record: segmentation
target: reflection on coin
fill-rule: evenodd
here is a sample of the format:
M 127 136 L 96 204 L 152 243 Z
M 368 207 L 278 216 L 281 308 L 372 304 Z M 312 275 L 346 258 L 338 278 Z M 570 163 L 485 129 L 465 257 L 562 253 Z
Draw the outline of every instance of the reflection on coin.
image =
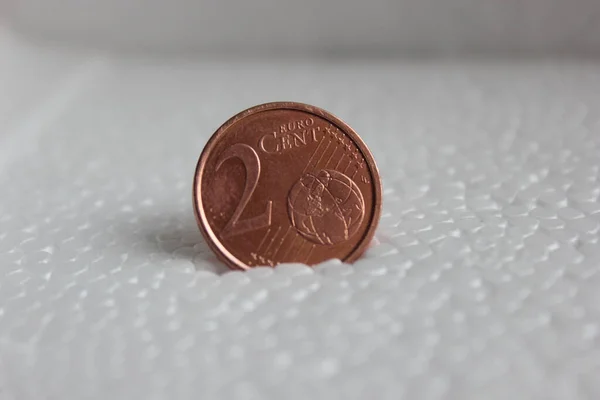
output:
M 313 265 L 334 257 L 350 263 L 362 254 L 372 238 L 380 216 L 382 191 L 379 174 L 371 153 L 355 132 L 340 119 L 317 107 L 293 102 L 278 102 L 255 106 L 238 114 L 223 124 L 211 138 L 202 152 L 196 169 L 193 190 L 194 209 L 199 226 L 208 244 L 221 260 L 232 268 L 247 269 L 255 266 L 274 265 L 285 262 L 297 262 Z

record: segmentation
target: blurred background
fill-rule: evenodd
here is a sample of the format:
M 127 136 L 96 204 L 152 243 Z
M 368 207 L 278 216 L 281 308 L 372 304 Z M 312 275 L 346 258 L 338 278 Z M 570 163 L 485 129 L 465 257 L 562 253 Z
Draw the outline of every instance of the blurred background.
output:
M 1 7 L 5 25 L 31 39 L 69 45 L 154 53 L 230 53 L 257 54 L 278 53 L 296 56 L 300 54 L 339 55 L 357 55 L 373 57 L 453 55 L 461 54 L 586 55 L 596 54 L 600 47 L 600 2 L 596 0 L 330 0 L 279 1 L 275 0 L 232 1 L 206 0 L 3 0 Z

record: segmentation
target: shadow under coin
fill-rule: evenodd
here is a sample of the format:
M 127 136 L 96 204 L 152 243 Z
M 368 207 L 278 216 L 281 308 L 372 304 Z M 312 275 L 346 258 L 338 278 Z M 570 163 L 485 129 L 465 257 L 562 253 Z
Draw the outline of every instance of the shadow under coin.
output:
M 129 261 L 140 264 L 145 263 L 177 266 L 179 261 L 189 261 L 197 271 L 210 271 L 220 275 L 229 271 L 228 267 L 217 259 L 206 243 L 197 225 L 193 215 L 165 215 L 147 214 L 131 220 L 116 224 L 115 233 L 121 242 L 130 245 Z

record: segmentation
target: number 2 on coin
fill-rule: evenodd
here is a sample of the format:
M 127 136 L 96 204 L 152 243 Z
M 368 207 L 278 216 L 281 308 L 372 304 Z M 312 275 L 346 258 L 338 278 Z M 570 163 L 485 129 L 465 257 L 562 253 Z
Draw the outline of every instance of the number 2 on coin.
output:
M 217 161 L 216 170 L 218 170 L 226 160 L 233 158 L 237 158 L 241 160 L 246 170 L 246 177 L 244 190 L 241 199 L 232 216 L 221 232 L 221 237 L 225 238 L 242 234 L 251 231 L 267 227 L 271 225 L 272 208 L 272 201 L 268 200 L 266 209 L 263 213 L 257 216 L 240 221 L 240 216 L 248 203 L 258 183 L 261 167 L 260 159 L 256 151 L 247 144 L 238 143 L 229 147 L 222 153 Z

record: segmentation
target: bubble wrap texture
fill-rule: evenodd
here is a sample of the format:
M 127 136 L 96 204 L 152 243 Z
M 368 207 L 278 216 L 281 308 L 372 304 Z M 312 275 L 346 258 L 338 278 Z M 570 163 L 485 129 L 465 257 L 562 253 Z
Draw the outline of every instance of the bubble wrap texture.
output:
M 474 399 L 598 399 L 600 395 L 600 203 L 600 68 L 592 62 L 449 62 L 258 60 L 177 60 L 123 59 L 101 54 L 62 54 L 29 49 L 6 40 L 0 43 L 0 59 L 0 158 L 0 399 Z M 258 102 L 293 99 L 318 105 L 348 120 L 370 147 L 380 167 L 384 188 L 383 216 L 372 247 L 353 266 L 331 260 L 312 269 L 299 264 L 229 273 L 206 247 L 195 223 L 191 206 L 191 184 L 196 160 L 209 135 L 231 115 Z

